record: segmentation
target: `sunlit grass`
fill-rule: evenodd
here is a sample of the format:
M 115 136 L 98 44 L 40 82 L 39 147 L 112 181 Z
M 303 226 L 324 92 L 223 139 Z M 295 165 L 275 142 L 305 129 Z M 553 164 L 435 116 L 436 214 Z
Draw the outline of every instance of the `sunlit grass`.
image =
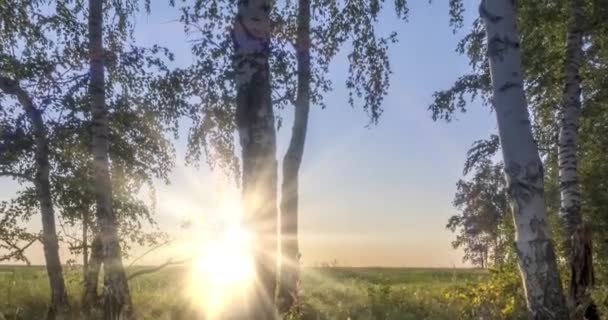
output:
M 302 274 L 302 292 L 301 303 L 303 311 L 301 320 L 328 320 L 339 319 L 364 320 L 387 319 L 423 319 L 450 320 L 457 319 L 459 310 L 465 306 L 457 303 L 466 303 L 446 299 L 445 291 L 469 283 L 477 283 L 487 275 L 482 271 L 455 269 L 417 269 L 397 268 L 393 269 L 373 268 L 304 268 Z M 194 310 L 188 308 L 196 308 L 184 292 L 191 280 L 189 272 L 190 266 L 168 268 L 156 273 L 136 278 L 130 282 L 135 309 L 140 319 L 169 320 L 189 320 L 204 319 Z M 0 310 L 8 320 L 17 319 L 43 319 L 48 297 L 48 285 L 44 270 L 40 267 L 20 268 L 0 267 Z M 70 299 L 75 308 L 78 308 L 81 275 L 79 270 L 75 269 L 67 272 Z M 229 310 L 240 307 L 238 300 L 231 298 L 223 304 Z M 20 316 L 14 317 L 17 312 Z

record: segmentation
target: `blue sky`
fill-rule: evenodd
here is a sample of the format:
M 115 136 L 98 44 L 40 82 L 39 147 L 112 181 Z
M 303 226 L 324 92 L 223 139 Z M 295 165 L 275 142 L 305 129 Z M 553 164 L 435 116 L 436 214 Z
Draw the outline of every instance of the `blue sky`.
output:
M 327 109 L 312 108 L 301 179 L 301 243 L 304 262 L 311 264 L 335 259 L 346 265 L 444 266 L 460 265 L 460 253 L 452 249 L 450 243 L 453 237 L 445 228 L 448 217 L 454 213 L 451 203 L 456 181 L 460 178 L 466 150 L 474 140 L 486 137 L 495 130 L 495 119 L 487 109 L 477 104 L 471 107 L 471 111 L 451 124 L 433 122 L 427 109 L 434 91 L 448 87 L 459 75 L 468 70 L 467 59 L 454 52 L 461 35 L 453 35 L 449 22 L 447 1 L 410 1 L 410 19 L 408 23 L 398 20 L 388 9 L 380 19 L 382 32 L 398 31 L 400 41 L 391 48 L 390 55 L 393 72 L 390 90 L 384 104 L 384 113 L 377 127 L 365 128 L 368 122 L 366 113 L 349 107 L 344 82 L 348 66 L 343 52 L 334 62 L 329 75 L 334 84 L 334 91 L 326 95 Z M 176 20 L 173 10 L 157 10 L 153 7 L 153 15 L 139 21 L 138 38 L 172 47 L 179 62 L 189 63 L 192 59 L 180 25 L 169 21 Z M 292 110 L 288 108 L 281 113 L 285 117 L 284 126 L 278 133 L 279 145 L 278 159 L 282 158 L 289 137 Z M 467 22 L 471 22 L 478 10 L 472 2 L 467 11 Z M 209 174 L 204 167 L 198 174 L 202 177 Z
M 474 140 L 485 138 L 495 130 L 495 119 L 489 110 L 478 104 L 471 105 L 469 112 L 450 124 L 433 122 L 427 109 L 434 91 L 446 88 L 461 74 L 468 70 L 467 59 L 454 51 L 461 34 L 453 34 L 449 22 L 447 1 L 419 1 L 410 1 L 410 18 L 408 23 L 398 20 L 392 12 L 385 12 L 380 20 L 382 31 L 397 30 L 400 42 L 392 46 L 390 55 L 393 72 L 389 93 L 384 102 L 384 113 L 378 125 L 369 128 L 366 113 L 349 107 L 344 82 L 348 66 L 342 53 L 331 66 L 330 77 L 334 84 L 334 91 L 326 95 L 327 109 L 312 107 L 301 181 L 301 207 L 300 211 L 301 245 L 304 263 L 311 264 L 337 259 L 343 265 L 359 265 L 452 267 L 461 265 L 461 253 L 450 248 L 453 235 L 444 228 L 448 217 L 456 212 L 451 205 L 456 180 L 460 179 L 466 151 Z M 158 219 L 162 227 L 173 231 L 185 217 L 200 212 L 212 217 L 218 206 L 217 178 L 202 163 L 200 170 L 183 166 L 184 141 L 178 141 L 178 167 L 172 176 L 172 184 L 158 187 Z M 178 64 L 184 66 L 192 62 L 189 46 L 181 25 L 176 21 L 177 11 L 154 2 L 151 15 L 142 15 L 137 20 L 136 37 L 141 44 L 157 43 L 170 48 L 175 54 Z M 292 108 L 283 110 L 284 124 L 278 134 L 279 144 L 278 159 L 282 158 L 290 133 Z M 466 23 L 470 23 L 477 13 L 474 1 L 469 3 Z M 0 180 L 0 198 L 8 196 L 11 184 Z

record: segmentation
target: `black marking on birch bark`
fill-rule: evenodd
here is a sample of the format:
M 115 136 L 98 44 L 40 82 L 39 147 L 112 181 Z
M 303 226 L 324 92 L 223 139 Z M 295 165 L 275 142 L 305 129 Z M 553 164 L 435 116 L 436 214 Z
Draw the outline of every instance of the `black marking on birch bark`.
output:
M 537 293 L 533 295 L 525 295 L 529 306 L 528 310 L 532 313 L 531 319 L 560 319 L 565 318 L 556 313 L 553 307 L 563 307 L 564 302 L 560 291 L 556 289 L 560 287 L 559 275 L 550 273 L 550 261 L 555 261 L 555 255 L 550 240 L 542 238 L 525 243 L 520 243 L 520 245 L 529 245 L 532 256 L 524 254 L 519 248 L 516 242 L 516 252 L 520 262 L 520 269 L 524 276 L 526 287 L 533 287 L 540 286 L 542 290 L 532 290 L 531 293 Z M 533 262 L 537 267 L 532 270 L 530 268 Z M 542 280 L 536 283 L 535 279 Z
M 518 50 L 520 46 L 518 41 L 514 41 L 508 38 L 506 35 L 501 38 L 499 34 L 494 34 L 488 41 L 488 54 L 490 58 L 500 58 L 502 61 L 502 56 L 505 51 L 510 48 Z
M 564 216 L 569 226 L 573 226 L 578 225 L 581 220 L 575 213 L 574 215 L 574 205 L 573 205 L 566 208 L 562 207 L 560 208 L 565 215 Z
M 488 11 L 485 0 L 483 0 L 480 5 L 479 8 L 479 12 L 480 16 L 484 19 L 486 19 L 492 23 L 496 23 L 502 20 L 503 18 L 502 16 L 494 14 Z
M 529 226 L 533 233 L 538 234 L 543 231 L 542 228 L 543 225 L 545 225 L 545 223 L 544 219 L 540 219 L 536 216 L 531 219 L 530 224 Z M 542 233 L 543 235 L 545 234 L 543 233 Z
M 246 36 L 252 39 L 263 42 L 263 37 L 259 37 L 254 34 L 248 27 L 246 23 L 243 22 L 243 18 L 241 14 L 237 14 L 236 19 L 236 23 L 238 23 L 242 28 Z M 258 19 L 255 21 L 259 21 L 259 19 Z M 239 43 L 238 41 L 235 43 Z M 252 18 L 253 19 L 255 20 L 256 19 Z
M 499 89 L 500 92 L 504 92 L 508 90 L 518 88 L 522 88 L 522 85 L 519 83 L 512 82 L 508 81 L 509 82 L 504 83 Z
M 523 167 L 518 164 L 513 162 L 505 167 L 505 172 L 507 177 L 509 193 L 513 201 L 522 202 L 517 204 L 520 206 L 528 202 L 533 194 L 543 194 L 543 168 L 539 161 L 533 161 Z
M 271 9 L 271 6 L 266 0 L 261 6 L 260 8 L 266 13 L 269 13 Z
M 567 180 L 562 180 L 559 184 L 559 186 L 563 189 L 567 189 L 577 185 L 577 179 L 571 179 Z M 573 193 L 571 190 L 570 193 Z
M 530 256 L 523 253 L 516 244 L 516 250 L 518 257 L 519 255 L 519 260 L 522 265 L 523 270 L 527 270 L 532 263 L 532 260 Z

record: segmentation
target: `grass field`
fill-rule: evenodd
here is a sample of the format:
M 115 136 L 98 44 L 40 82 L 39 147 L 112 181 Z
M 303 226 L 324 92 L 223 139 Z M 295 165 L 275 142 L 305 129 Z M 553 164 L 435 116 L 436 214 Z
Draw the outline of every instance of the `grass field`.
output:
M 432 319 L 458 319 L 462 305 L 457 300 L 451 299 L 447 293 L 455 288 L 482 280 L 487 275 L 483 271 L 463 269 L 370 268 L 306 268 L 303 272 L 302 282 L 301 319 L 313 320 L 348 319 L 354 320 L 391 319 L 417 320 Z M 48 284 L 43 267 L 18 267 L 0 266 L 0 311 L 6 319 L 42 319 L 45 312 L 48 295 Z M 183 268 L 172 268 L 133 279 L 130 283 L 134 304 L 140 319 L 192 319 L 182 314 L 185 307 L 183 289 L 186 285 Z M 81 273 L 77 270 L 67 270 L 66 275 L 70 297 L 76 313 L 78 312 L 78 302 L 81 291 Z

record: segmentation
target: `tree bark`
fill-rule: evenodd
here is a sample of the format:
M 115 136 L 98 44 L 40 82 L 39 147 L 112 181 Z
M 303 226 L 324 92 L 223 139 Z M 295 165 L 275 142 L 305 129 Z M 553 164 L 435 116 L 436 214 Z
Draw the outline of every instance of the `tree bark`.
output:
M 583 33 L 582 26 L 584 22 L 583 4 L 581 0 L 571 0 L 565 61 L 564 60 L 565 83 L 563 94 L 562 108 L 560 113 L 558 151 L 559 175 L 559 183 L 561 199 L 560 215 L 564 222 L 568 243 L 570 270 L 571 274 L 569 296 L 571 302 L 575 309 L 582 305 L 588 294 L 588 290 L 593 284 L 592 246 L 589 229 L 583 226 L 583 219 L 581 211 L 581 197 L 577 169 L 577 143 L 579 122 L 581 106 L 581 83 L 580 68 L 583 56 Z
M 109 152 L 109 127 L 108 112 L 105 101 L 104 54 L 102 35 L 103 29 L 103 0 L 89 0 L 89 17 L 88 21 L 89 33 L 90 76 L 89 89 L 92 119 L 92 151 L 94 159 L 94 189 L 96 200 L 96 216 L 101 240 L 104 271 L 103 309 L 104 319 L 117 319 L 132 316 L 132 308 L 128 285 L 122 262 L 117 225 L 112 206 L 112 190 L 110 174 Z
M 298 85 L 291 139 L 290 143 L 283 160 L 283 176 L 281 206 L 281 277 L 279 293 L 280 308 L 281 312 L 286 312 L 293 306 L 297 298 L 297 294 L 299 278 L 299 263 L 300 257 L 298 235 L 299 190 L 299 170 L 302 162 L 307 130 L 310 105 L 310 85 L 311 69 L 310 46 L 310 25 L 311 5 L 310 0 L 299 0 L 298 11 L 298 21 L 296 42 L 297 58 L 297 67 Z
M 62 267 L 59 254 L 59 245 L 56 230 L 55 217 L 50 180 L 50 174 L 51 166 L 49 160 L 49 149 L 47 137 L 47 131 L 42 117 L 42 113 L 35 105 L 28 93 L 20 87 L 18 82 L 1 76 L 0 81 L 0 87 L 4 92 L 15 96 L 24 109 L 32 126 L 35 144 L 35 165 L 36 171 L 34 177 L 34 185 L 40 208 L 42 220 L 42 227 L 43 231 L 42 240 L 47 272 L 49 278 L 51 293 L 51 305 L 47 314 L 47 319 L 53 319 L 68 311 L 69 307 L 62 270 Z
M 98 282 L 100 270 L 103 258 L 103 250 L 100 236 L 96 234 L 91 245 L 91 254 L 87 266 L 84 270 L 84 291 L 82 299 L 83 309 L 86 315 L 91 314 L 92 308 L 97 306 L 99 297 L 98 294 Z
M 243 160 L 242 179 L 244 210 L 244 224 L 252 233 L 255 264 L 258 281 L 256 292 L 250 299 L 252 308 L 246 319 L 276 319 L 275 295 L 277 276 L 277 174 L 275 122 L 271 100 L 271 87 L 269 63 L 270 45 L 270 13 L 273 1 L 269 0 L 238 1 L 238 8 L 232 32 L 235 54 L 233 63 L 234 65 L 237 95 L 236 119 Z
M 85 274 L 88 267 L 88 258 L 89 253 L 88 238 L 88 214 L 89 213 L 84 210 L 83 209 L 82 218 L 82 238 L 83 260 L 83 270 Z
M 569 315 L 562 289 L 553 246 L 547 225 L 544 197 L 543 169 L 536 144 L 533 138 L 523 83 L 523 76 L 519 36 L 517 31 L 515 2 L 511 0 L 481 0 L 480 13 L 485 23 L 487 35 L 488 51 L 493 91 L 493 103 L 496 114 L 506 173 L 510 198 L 516 230 L 516 247 L 519 265 L 525 290 L 529 319 L 568 319 Z

